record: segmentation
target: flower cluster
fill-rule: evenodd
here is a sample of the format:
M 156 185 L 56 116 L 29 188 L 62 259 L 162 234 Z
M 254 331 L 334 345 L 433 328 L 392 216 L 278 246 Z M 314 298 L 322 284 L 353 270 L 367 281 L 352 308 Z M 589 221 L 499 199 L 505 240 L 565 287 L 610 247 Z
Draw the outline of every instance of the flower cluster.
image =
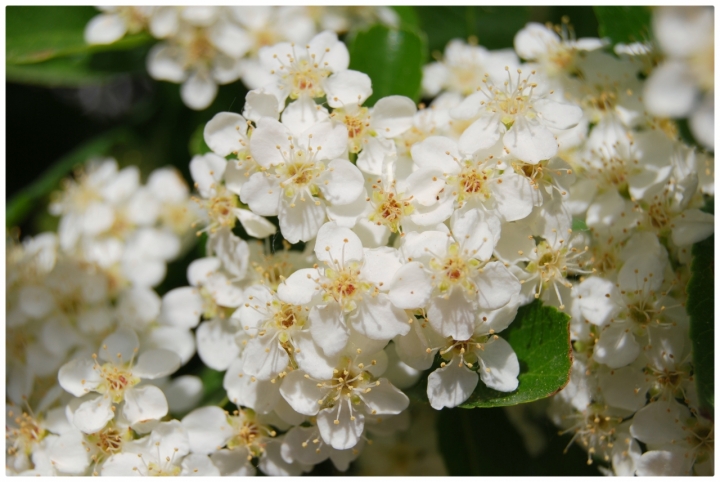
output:
M 105 6 L 100 8 L 103 12 L 88 23 L 85 30 L 85 41 L 90 44 L 111 44 L 130 34 L 147 32 L 159 41 L 150 51 L 147 61 L 147 70 L 154 79 L 182 84 L 180 93 L 183 101 L 188 107 L 197 110 L 205 110 L 216 97 L 219 86 L 241 80 L 250 88 L 262 87 L 267 73 L 258 52 L 264 47 L 287 41 L 303 44 L 315 35 L 319 29 L 331 29 L 338 33 L 347 31 L 351 25 L 382 21 L 392 26 L 398 22 L 395 12 L 388 7 L 329 7 L 211 6 L 159 7 Z
M 601 39 L 576 39 L 566 23 L 557 29 L 530 23 L 515 36 L 515 50 L 493 51 L 455 39 L 440 60 L 424 67 L 423 87 L 429 106 L 395 94 L 365 106 L 373 91 L 369 75 L 349 69 L 349 52 L 332 30 L 314 35 L 317 21 L 347 28 L 329 9 L 313 21 L 310 10 L 296 8 L 202 7 L 113 9 L 88 25 L 88 39 L 109 41 L 145 28 L 166 41 L 154 47 L 148 64 L 154 76 L 183 83 L 183 99 L 194 108 L 205 108 L 215 95 L 215 84 L 241 77 L 251 86 L 242 113 L 219 112 L 205 125 L 204 140 L 210 151 L 193 157 L 189 165 L 195 197 L 172 170 L 158 170 L 140 187 L 138 170 L 107 160 L 93 162 L 52 201 L 51 212 L 61 217 L 57 235 L 49 232 L 8 246 L 8 357 L 7 471 L 18 475 L 211 475 L 298 475 L 328 459 L 342 472 L 355 460 L 371 474 L 387 456 L 372 450 L 360 455 L 375 437 L 421 452 L 436 450 L 424 431 L 412 439 L 396 433 L 408 428 L 408 389 L 427 371 L 427 400 L 435 410 L 463 405 L 479 385 L 507 393 L 521 389 L 519 357 L 503 335 L 521 307 L 537 299 L 570 315 L 573 362 L 569 385 L 552 398 L 548 415 L 611 474 L 678 475 L 713 473 L 714 424 L 698 414 L 686 306 L 691 245 L 713 234 L 713 216 L 702 211 L 705 194 L 713 195 L 712 156 L 683 144 L 669 115 L 650 94 L 675 59 L 648 71 L 653 50 L 627 47 L 611 55 Z M 188 285 L 158 295 L 153 289 L 165 275 L 165 263 L 181 254 L 192 229 L 205 240 L 205 257 L 193 260 L 187 270 Z M 202 384 L 192 375 L 169 378 L 196 353 L 204 365 L 222 373 L 226 399 L 219 406 L 200 406 Z M 673 10 L 657 10 L 657 30 L 689 20 Z M 422 462 L 442 473 L 435 455 Z M 286 248 L 274 249 L 281 235 Z

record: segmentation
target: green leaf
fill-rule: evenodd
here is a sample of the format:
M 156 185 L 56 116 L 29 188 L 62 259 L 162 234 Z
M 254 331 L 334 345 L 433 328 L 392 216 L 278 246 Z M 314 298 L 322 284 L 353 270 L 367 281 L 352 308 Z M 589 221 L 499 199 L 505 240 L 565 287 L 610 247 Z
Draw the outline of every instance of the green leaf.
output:
M 558 392 L 567 384 L 572 363 L 572 348 L 570 343 L 569 324 L 570 317 L 553 307 L 545 306 L 538 300 L 530 304 L 520 308 L 514 321 L 503 334 L 516 353 L 520 362 L 519 388 L 513 392 L 501 392 L 488 388 L 480 381 L 472 396 L 461 406 L 465 408 L 506 406 L 529 402 L 548 397 Z
M 188 145 L 188 149 L 191 156 L 198 155 L 202 155 L 212 151 L 207 145 L 204 139 L 204 129 L 206 124 L 203 123 L 196 128 L 191 137 Z
M 417 101 L 421 91 L 422 67 L 426 59 L 427 53 L 426 42 L 419 34 L 405 29 L 395 29 L 380 25 L 374 25 L 369 29 L 357 33 L 349 48 L 351 60 L 350 68 L 368 74 L 372 80 L 373 94 L 364 104 L 371 107 L 380 98 L 391 95 L 403 95 Z
M 7 64 L 6 69 L 6 81 L 11 82 L 38 85 L 48 87 L 75 87 L 106 82 L 118 74 L 116 73 L 94 70 L 90 65 L 91 56 L 86 54 L 52 59 L 45 62 L 28 64 Z
M 496 49 L 512 47 L 515 34 L 530 20 L 530 11 L 528 7 L 468 6 L 436 6 L 430 7 L 420 6 L 415 8 L 420 20 L 421 27 L 428 36 L 428 45 L 431 52 L 442 52 L 449 41 L 456 38 L 463 39 L 474 37 L 480 45 L 490 49 Z
M 712 419 L 714 404 L 714 235 L 693 245 L 693 259 L 691 267 L 692 273 L 687 289 L 688 294 L 687 305 L 687 310 L 690 317 L 690 333 L 693 349 L 694 375 L 702 414 Z
M 410 30 L 416 31 L 420 30 L 420 20 L 414 6 L 392 6 L 392 8 L 398 16 L 400 20 L 400 27 Z
M 118 128 L 86 142 L 57 161 L 51 168 L 40 174 L 34 182 L 10 199 L 6 207 L 6 226 L 11 227 L 20 224 L 28 213 L 35 207 L 39 200 L 57 188 L 62 178 L 69 174 L 75 166 L 80 165 L 92 157 L 106 154 L 116 145 L 127 142 L 130 137 L 130 132 L 124 128 Z
M 629 43 L 647 40 L 649 39 L 651 30 L 650 26 L 651 12 L 649 8 L 645 6 L 596 6 L 594 9 L 599 25 L 599 35 L 603 38 L 610 38 L 613 45 L 620 43 Z
M 143 33 L 128 36 L 110 45 L 87 45 L 84 39 L 84 30 L 89 20 L 101 12 L 92 7 L 68 6 L 8 6 L 6 10 L 6 64 L 22 64 L 42 62 L 53 58 L 76 54 L 129 49 L 154 41 L 149 34 Z

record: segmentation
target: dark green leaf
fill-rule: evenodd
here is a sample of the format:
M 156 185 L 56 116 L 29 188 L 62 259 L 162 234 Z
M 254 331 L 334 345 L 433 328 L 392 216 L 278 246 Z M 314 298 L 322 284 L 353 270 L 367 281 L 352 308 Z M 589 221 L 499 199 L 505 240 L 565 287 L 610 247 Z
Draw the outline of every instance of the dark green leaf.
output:
M 38 175 L 37 180 L 9 200 L 6 209 L 6 225 L 10 227 L 18 225 L 41 198 L 57 188 L 62 178 L 68 175 L 75 166 L 83 164 L 90 157 L 107 154 L 113 146 L 126 142 L 130 137 L 130 132 L 123 128 L 118 128 L 89 141 L 83 144 L 76 149 L 60 159 L 48 170 Z
M 694 377 L 696 384 L 701 407 L 704 415 L 711 417 L 714 406 L 714 235 L 693 245 L 692 275 L 688 284 L 687 310 L 690 317 L 690 335 L 693 347 Z
M 368 74 L 372 80 L 373 95 L 364 103 L 370 107 L 380 98 L 390 95 L 405 95 L 416 101 L 420 97 L 422 73 L 422 67 L 425 61 L 427 52 L 424 38 L 410 30 L 389 28 L 381 25 L 374 25 L 370 29 L 358 32 L 350 46 L 351 68 Z
M 629 43 L 647 40 L 650 38 L 650 24 L 651 12 L 649 8 L 645 6 L 598 6 L 594 7 L 596 16 L 599 24 L 599 35 L 603 38 L 610 38 L 613 45 L 620 43 Z
M 52 59 L 45 62 L 28 64 L 7 64 L 6 69 L 6 80 L 11 82 L 38 85 L 48 87 L 75 87 L 106 82 L 114 77 L 116 73 L 94 70 L 90 65 L 91 55 L 86 54 Z
M 188 145 L 188 149 L 191 156 L 201 155 L 212 151 L 207 145 L 204 139 L 204 132 L 205 124 L 201 124 L 196 128 L 191 137 Z
M 204 393 L 202 401 L 199 405 L 201 406 L 208 405 L 217 405 L 226 398 L 226 392 L 223 385 L 224 372 L 214 370 L 205 366 L 199 375 L 203 383 Z
M 89 20 L 101 12 L 92 7 L 70 6 L 11 6 L 6 8 L 6 64 L 21 64 L 41 62 L 54 58 L 68 55 L 113 50 L 131 49 L 152 41 L 152 37 L 144 33 L 128 36 L 110 45 L 101 45 L 91 46 L 85 43 L 84 30 Z
M 515 34 L 530 20 L 530 9 L 525 7 L 469 6 L 436 6 L 430 7 L 420 6 L 415 8 L 420 19 L 421 26 L 428 36 L 428 46 L 431 52 L 442 52 L 449 41 L 457 38 L 466 40 L 470 37 L 474 37 L 480 45 L 490 49 L 496 49 L 512 47 Z
M 417 13 L 415 9 L 417 7 L 409 6 L 392 6 L 391 8 L 397 13 L 400 19 L 400 27 L 416 31 L 420 29 L 420 21 Z
M 519 388 L 513 392 L 501 392 L 487 388 L 481 381 L 471 397 L 462 406 L 468 408 L 505 406 L 528 402 L 548 397 L 562 389 L 567 383 L 572 362 L 569 329 L 569 316 L 552 307 L 542 305 L 540 301 L 535 301 L 529 305 L 522 307 L 513 323 L 502 333 L 517 354 L 520 363 Z

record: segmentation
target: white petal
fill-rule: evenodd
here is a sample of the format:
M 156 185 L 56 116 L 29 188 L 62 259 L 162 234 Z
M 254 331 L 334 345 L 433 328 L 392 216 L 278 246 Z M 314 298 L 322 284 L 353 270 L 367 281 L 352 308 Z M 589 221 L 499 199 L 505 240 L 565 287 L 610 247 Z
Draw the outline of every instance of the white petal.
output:
M 181 363 L 180 357 L 172 351 L 164 349 L 156 349 L 142 353 L 133 367 L 133 375 L 146 379 L 154 379 L 169 375 L 175 372 L 180 367 Z
M 341 123 L 336 123 L 328 120 L 314 124 L 313 126 L 298 137 L 298 143 L 305 148 L 312 147 L 317 153 L 315 158 L 319 160 L 326 160 L 338 158 L 347 158 L 347 146 L 348 138 L 347 127 Z M 317 152 L 317 150 L 321 147 L 323 148 Z
M 520 293 L 521 285 L 515 276 L 500 262 L 494 261 L 485 265 L 482 272 L 475 280 L 478 291 L 478 301 L 481 308 L 492 310 L 500 308 L 504 306 L 516 295 Z
M 583 317 L 588 321 L 598 326 L 604 326 L 619 312 L 621 299 L 613 283 L 602 278 L 592 276 L 582 281 L 577 287 L 578 298 L 577 302 Z
M 197 72 L 189 77 L 181 86 L 181 97 L 185 105 L 195 110 L 203 110 L 208 107 L 216 97 L 218 88 L 216 83 L 208 74 Z
M 658 66 L 652 73 L 645 83 L 643 97 L 645 106 L 651 114 L 668 117 L 685 117 L 693 107 L 697 93 L 696 85 L 689 70 L 684 62 L 675 60 L 670 60 Z
M 517 119 L 515 123 L 512 127 L 505 135 L 503 139 L 504 145 L 514 156 L 528 163 L 535 164 L 542 160 L 550 159 L 557 154 L 558 148 L 558 143 L 553 134 L 544 126 L 533 124 L 522 119 Z
M 248 341 L 243 352 L 243 368 L 246 375 L 254 376 L 261 380 L 268 380 L 274 377 L 288 367 L 289 357 L 285 349 L 281 347 L 277 338 L 269 334 L 263 336 L 258 336 Z
M 123 410 L 123 414 L 132 425 L 149 420 L 158 420 L 168 414 L 168 405 L 164 393 L 158 388 L 152 385 L 140 386 L 142 387 L 128 389 L 125 394 L 125 405 Z
M 509 222 L 523 219 L 531 214 L 534 203 L 533 199 L 534 195 L 534 189 L 525 177 L 512 173 L 506 173 L 495 180 L 491 187 L 497 210 L 502 217 L 504 221 Z
M 95 363 L 89 359 L 79 358 L 70 361 L 61 367 L 58 373 L 58 380 L 61 387 L 78 398 L 93 390 L 101 383 L 102 379 L 98 371 L 94 369 Z
M 665 450 L 652 450 L 643 454 L 637 462 L 637 476 L 653 476 L 657 477 L 666 476 L 685 476 L 689 475 L 690 464 L 685 450 L 679 447 L 670 447 Z
M 263 172 L 256 172 L 250 178 L 247 183 L 243 185 L 240 197 L 242 202 L 247 204 L 254 213 L 263 216 L 274 216 L 278 215 L 282 190 L 277 180 Z
M 520 57 L 527 60 L 533 60 L 547 55 L 549 50 L 560 44 L 560 39 L 557 34 L 543 25 L 538 23 L 530 22 L 515 35 L 514 42 L 515 50 Z
M 413 101 L 407 97 L 403 96 L 389 96 L 381 99 L 376 102 L 371 114 L 371 126 L 377 131 L 378 135 L 390 138 L 396 137 L 408 130 L 412 125 L 414 117 L 417 111 L 417 107 Z
M 273 224 L 265 218 L 245 209 L 234 209 L 233 211 L 247 233 L 249 235 L 258 239 L 263 239 L 276 233 L 277 229 L 274 224 Z
M 318 232 L 314 251 L 319 261 L 327 263 L 335 270 L 337 262 L 342 267 L 347 266 L 349 261 L 360 261 L 364 257 L 362 244 L 358 236 L 349 229 L 337 226 L 335 222 L 330 222 L 323 225 Z
M 438 369 L 429 375 L 428 380 L 427 394 L 431 405 L 435 410 L 440 410 L 444 407 L 452 408 L 459 405 L 468 399 L 473 392 L 478 382 L 478 377 L 476 373 L 469 370 L 464 365 L 459 363 L 459 359 L 456 357 L 446 364 L 446 366 Z
M 575 105 L 557 102 L 549 99 L 542 99 L 537 101 L 533 104 L 533 108 L 539 113 L 542 122 L 548 127 L 555 129 L 564 130 L 569 129 L 578 124 L 583 114 L 581 108 Z
M 279 299 L 287 303 L 295 305 L 302 305 L 309 304 L 318 291 L 319 287 L 318 281 L 319 277 L 317 269 L 311 268 L 304 268 L 296 271 L 278 286 L 277 294 Z
M 213 117 L 206 125 L 203 132 L 206 144 L 218 155 L 224 157 L 231 153 L 243 150 L 248 147 L 248 141 L 246 137 L 247 126 L 247 122 L 245 118 L 238 114 L 230 112 L 220 112 Z
M 389 297 L 391 302 L 399 308 L 406 309 L 415 309 L 424 307 L 429 298 L 433 288 L 430 280 L 430 276 L 425 270 L 420 262 L 414 261 L 404 265 L 398 270 L 389 286 Z
M 389 247 L 380 247 L 382 248 L 364 249 L 364 262 L 361 268 L 360 273 L 361 278 L 378 285 L 383 290 L 387 289 L 386 285 L 389 285 L 398 270 L 401 266 L 397 250 Z
M 219 21 L 208 29 L 209 38 L 216 47 L 225 54 L 236 59 L 242 57 L 253 45 L 254 39 L 244 30 L 232 22 L 225 19 Z
M 500 137 L 501 130 L 498 118 L 494 116 L 484 116 L 473 122 L 462 134 L 458 142 L 458 147 L 463 153 L 470 154 L 482 149 L 487 149 L 495 145 Z
M 81 431 L 88 434 L 97 432 L 103 428 L 108 422 L 114 418 L 115 412 L 111 409 L 112 405 L 112 399 L 108 396 L 100 395 L 80 404 L 73 416 L 73 424 Z
M 171 290 L 164 295 L 162 302 L 161 316 L 164 321 L 175 326 L 187 328 L 194 328 L 199 322 L 203 309 L 203 300 L 196 287 L 183 287 Z
M 518 377 L 520 369 L 517 356 L 509 343 L 502 338 L 498 337 L 483 345 L 484 350 L 476 350 L 476 354 L 480 360 L 480 366 L 478 373 L 482 381 L 489 387 L 498 391 L 509 392 L 518 388 Z
M 366 296 L 358 303 L 356 312 L 351 316 L 349 320 L 353 328 L 360 333 L 372 339 L 381 340 L 390 340 L 396 336 L 401 336 L 407 334 L 410 329 L 409 319 L 405 311 L 393 305 L 390 301 L 388 295 L 382 293 L 372 296 Z
M 247 458 L 249 451 L 244 447 L 240 446 L 231 450 L 225 449 L 216 452 L 211 455 L 211 459 L 214 465 L 219 469 L 222 476 L 237 476 L 242 477 L 253 476 L 256 472 L 255 468 Z
M 313 99 L 303 96 L 288 105 L 283 111 L 281 118 L 282 124 L 288 128 L 294 137 L 298 137 L 316 124 L 325 120 L 329 119 L 329 114 L 326 108 L 315 103 Z
M 478 209 L 457 210 L 451 221 L 451 225 L 454 237 L 459 240 L 463 255 L 484 261 L 490 260 L 495 246 L 500 237 L 501 229 L 500 220 L 494 215 Z
M 364 180 L 361 172 L 355 165 L 344 159 L 334 159 L 328 165 L 328 170 L 323 173 L 318 179 L 318 186 L 323 193 L 328 202 L 338 205 L 348 204 L 356 200 L 364 192 Z
M 624 324 L 612 324 L 606 327 L 600 334 L 599 338 L 594 346 L 593 357 L 597 362 L 605 364 L 611 368 L 619 368 L 627 365 L 635 360 L 638 356 L 640 352 L 640 347 L 628 326 L 625 322 Z
M 280 398 L 279 386 L 280 384 L 267 381 L 258 380 L 251 376 L 243 375 L 242 370 L 242 361 L 236 359 L 226 371 L 223 381 L 223 386 L 227 391 L 229 399 L 237 405 L 249 407 L 260 413 L 268 413 L 272 411 Z
M 184 457 L 181 464 L 182 470 L 179 476 L 189 476 L 212 477 L 220 476 L 220 471 L 213 463 L 208 455 L 203 454 L 191 453 Z
M 278 98 L 271 93 L 256 89 L 247 93 L 243 114 L 247 119 L 258 123 L 262 117 L 269 117 L 277 121 L 280 111 Z
M 311 309 L 308 318 L 311 322 L 310 331 L 316 344 L 322 349 L 326 356 L 333 357 L 339 353 L 346 345 L 349 335 L 348 329 L 345 322 L 344 315 L 340 307 L 337 303 L 333 303 L 326 305 L 316 306 Z
M 317 416 L 317 426 L 324 441 L 337 450 L 344 450 L 354 447 L 362 434 L 364 426 L 364 415 L 356 411 L 351 413 L 350 402 L 341 398 L 332 409 L 323 409 Z M 336 419 L 339 423 L 335 424 Z
M 226 370 L 231 363 L 240 355 L 240 349 L 235 340 L 236 330 L 226 321 L 218 319 L 215 319 L 201 323 L 197 330 L 197 346 L 198 354 L 203 362 L 208 366 L 216 370 Z
M 92 18 L 85 27 L 84 34 L 85 42 L 89 44 L 110 44 L 122 38 L 127 33 L 127 27 L 124 21 L 119 15 L 109 14 L 102 14 Z
M 213 153 L 208 153 L 202 156 L 198 155 L 194 156 L 190 163 L 190 170 L 193 180 L 196 184 L 199 192 L 205 198 L 211 197 L 214 193 L 213 187 L 220 183 L 227 164 L 225 159 Z
M 633 365 L 618 369 L 604 370 L 598 374 L 599 382 L 599 386 L 603 396 L 609 405 L 631 411 L 635 412 L 642 408 L 646 403 L 646 395 L 650 386 L 642 369 Z
M 139 346 L 139 339 L 135 332 L 131 329 L 125 327 L 121 327 L 104 339 L 100 346 L 99 357 L 104 360 L 116 363 L 129 361 L 135 356 Z
M 287 241 L 294 244 L 300 241 L 306 242 L 316 237 L 320 228 L 326 220 L 326 216 L 325 207 L 322 201 L 317 198 L 309 196 L 309 192 L 307 196 L 303 195 L 293 207 L 285 198 L 280 204 L 278 212 L 280 230 Z
M 462 287 L 455 287 L 446 299 L 447 294 L 442 296 L 436 296 L 432 297 L 427 311 L 428 319 L 432 327 L 444 336 L 450 336 L 458 340 L 463 340 L 468 339 L 472 336 L 475 318 L 475 310 L 472 304 L 466 298 Z
M 685 438 L 684 422 L 690 417 L 690 411 L 686 408 L 673 400 L 671 401 L 657 401 L 649 404 L 636 413 L 632 421 L 630 431 L 633 436 L 642 442 L 649 444 L 664 444 L 682 440 Z
M 280 391 L 283 397 L 294 410 L 305 415 L 313 416 L 317 414 L 320 407 L 318 401 L 324 398 L 328 392 L 328 388 L 321 388 L 317 387 L 317 382 L 305 377 L 305 374 L 299 369 L 288 374 L 284 379 Z
M 366 99 L 372 95 L 371 79 L 367 74 L 352 70 L 345 70 L 333 74 L 327 78 L 323 84 L 329 106 L 335 108 L 340 108 L 351 105 L 361 105 Z
M 697 209 L 689 209 L 673 219 L 672 224 L 672 239 L 675 244 L 679 246 L 688 246 L 704 239 L 711 235 L 714 230 L 714 215 L 703 212 Z
M 457 143 L 450 138 L 438 136 L 431 136 L 420 142 L 412 145 L 411 152 L 413 160 L 420 168 L 438 169 L 447 173 L 457 173 L 461 170 L 455 159 L 461 159 L 462 157 L 458 149 Z
M 191 452 L 199 454 L 209 454 L 218 450 L 218 447 L 223 447 L 233 434 L 232 429 L 227 420 L 227 416 L 225 412 L 222 408 L 213 406 L 208 406 L 195 409 L 184 417 L 181 422 L 188 434 Z
M 328 357 L 321 352 L 321 350 L 314 342 L 311 334 L 306 331 L 301 331 L 293 335 L 293 341 L 295 348 L 295 360 L 297 361 L 299 368 L 307 373 L 312 377 L 318 379 L 331 379 L 333 376 L 333 371 L 339 360 Z
M 381 378 L 376 385 L 358 394 L 368 408 L 368 413 L 381 415 L 388 414 L 398 414 L 407 408 L 409 404 L 409 398 L 385 378 Z

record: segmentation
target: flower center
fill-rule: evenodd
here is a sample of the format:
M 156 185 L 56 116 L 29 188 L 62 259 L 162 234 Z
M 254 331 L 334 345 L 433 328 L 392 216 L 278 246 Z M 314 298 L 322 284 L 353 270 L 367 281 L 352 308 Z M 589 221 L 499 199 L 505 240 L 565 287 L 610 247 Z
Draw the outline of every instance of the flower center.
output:
M 363 141 L 365 137 L 374 135 L 374 132 L 369 132 L 366 128 L 370 127 L 368 109 L 363 107 L 359 109 L 354 113 L 349 113 L 342 109 L 335 109 L 330 116 L 345 124 L 348 132 L 348 136 L 349 152 L 354 153 L 358 153 L 363 147 Z
M 395 192 L 384 190 L 379 183 L 372 185 L 373 192 L 370 200 L 375 210 L 369 216 L 369 220 L 379 225 L 385 225 L 394 233 L 399 231 L 401 223 L 403 217 L 409 215 L 414 211 L 414 207 L 409 202 L 413 197 L 401 199 Z
M 96 365 L 95 369 L 99 370 L 101 378 L 104 380 L 97 388 L 97 392 L 109 395 L 114 403 L 121 403 L 124 399 L 124 392 L 128 389 L 140 382 L 140 378 L 133 376 L 129 367 L 122 367 L 110 362 L 100 365 Z
M 213 196 L 207 199 L 195 197 L 191 198 L 199 204 L 204 211 L 208 213 L 209 220 L 207 229 L 212 233 L 216 232 L 219 228 L 225 228 L 232 229 L 236 221 L 236 216 L 233 210 L 239 206 L 238 197 L 221 184 L 216 184 L 212 187 L 215 191 Z
M 17 414 L 11 410 L 8 413 L 8 419 L 13 420 L 15 427 L 6 426 L 6 451 L 8 455 L 13 456 L 19 453 L 31 454 L 33 446 L 41 440 L 46 435 L 46 431 L 40 427 L 39 421 L 35 420 L 30 414 L 24 412 Z
M 360 281 L 360 271 L 358 263 L 351 263 L 343 269 L 338 270 L 330 268 L 325 269 L 325 275 L 326 279 L 321 286 L 325 291 L 324 301 L 333 299 L 341 305 L 346 312 L 353 311 L 357 306 L 356 300 L 364 293 L 371 289 L 370 283 Z
M 480 268 L 481 262 L 473 258 L 468 259 L 462 255 L 460 247 L 458 243 L 453 243 L 448 250 L 448 254 L 444 259 L 434 258 L 430 261 L 430 268 L 440 275 L 440 281 L 437 286 L 441 293 L 447 293 L 454 285 L 459 285 L 471 293 L 476 292 L 476 287 L 471 278 L 474 273 Z

